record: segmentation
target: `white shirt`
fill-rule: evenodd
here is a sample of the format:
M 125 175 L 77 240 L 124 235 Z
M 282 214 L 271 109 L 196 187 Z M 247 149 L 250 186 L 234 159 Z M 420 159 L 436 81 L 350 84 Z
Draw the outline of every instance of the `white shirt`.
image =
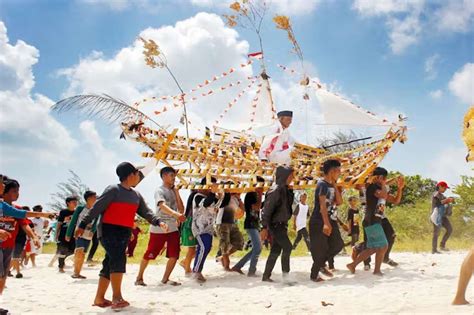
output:
M 31 218 L 30 220 L 34 225 L 34 231 L 38 236 L 41 239 L 43 235 L 43 232 L 45 219 L 41 218 L 38 218 L 34 217 L 36 218 Z
M 266 159 L 271 162 L 288 165 L 290 164 L 291 160 L 290 154 L 295 142 L 294 138 L 292 137 L 288 128 L 284 129 L 278 121 L 276 124 L 271 126 L 266 132 L 265 136 L 263 138 L 261 147 L 259 153 L 259 159 Z
M 306 228 L 307 224 L 307 218 L 309 206 L 307 205 L 308 204 L 304 205 L 300 203 L 298 205 L 299 210 L 296 216 L 296 225 L 297 231 L 302 230 L 300 229 Z

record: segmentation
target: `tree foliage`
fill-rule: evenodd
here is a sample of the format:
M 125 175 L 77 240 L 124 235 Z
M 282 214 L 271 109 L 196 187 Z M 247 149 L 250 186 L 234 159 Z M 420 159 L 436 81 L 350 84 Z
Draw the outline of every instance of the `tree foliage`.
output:
M 70 177 L 64 182 L 58 183 L 56 186 L 58 191 L 50 195 L 52 200 L 48 205 L 54 211 L 58 212 L 66 207 L 65 201 L 66 197 L 75 196 L 81 201 L 83 195 L 88 188 L 82 181 L 80 177 L 73 171 L 69 169 Z

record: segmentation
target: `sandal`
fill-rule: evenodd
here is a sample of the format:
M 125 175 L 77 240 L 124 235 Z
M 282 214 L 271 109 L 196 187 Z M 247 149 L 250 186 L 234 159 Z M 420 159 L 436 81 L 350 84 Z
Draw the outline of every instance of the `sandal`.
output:
M 148 284 L 144 283 L 143 279 L 138 279 L 140 280 L 136 280 L 134 284 L 136 285 L 134 286 L 142 286 L 146 287 L 147 285 Z
M 161 283 L 164 285 L 176 286 L 180 286 L 181 284 L 181 283 L 171 280 L 169 280 L 165 282 L 162 281 Z
M 116 302 L 112 302 L 111 309 L 115 310 L 119 310 L 124 308 L 130 306 L 130 303 L 122 299 L 121 299 Z
M 97 303 L 92 304 L 92 306 L 96 306 L 102 308 L 106 308 L 112 306 L 113 303 L 109 300 L 105 299 L 102 303 L 99 303 L 95 304 Z
M 73 274 L 72 276 L 71 274 L 71 278 L 76 279 L 86 279 L 88 278 L 84 276 L 79 274 L 80 275 L 77 275 Z

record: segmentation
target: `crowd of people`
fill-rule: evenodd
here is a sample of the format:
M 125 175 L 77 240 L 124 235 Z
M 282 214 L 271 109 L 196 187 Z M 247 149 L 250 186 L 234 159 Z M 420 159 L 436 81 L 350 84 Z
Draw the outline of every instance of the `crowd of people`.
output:
M 65 259 L 74 254 L 74 266 L 71 278 L 86 279 L 81 273 L 84 262 L 92 260 L 99 240 L 105 252 L 93 306 L 118 310 L 131 305 L 124 298 L 122 292 L 122 279 L 126 271 L 127 257 L 133 257 L 138 238 L 142 232 L 137 223 L 137 214 L 150 223 L 147 249 L 143 255 L 135 282 L 135 286 L 146 286 L 145 272 L 150 261 L 165 253 L 167 260 L 161 283 L 165 285 L 176 286 L 182 285 L 171 276 L 177 263 L 184 269 L 185 275 L 201 283 L 206 282 L 205 263 L 212 247 L 214 237 L 218 238 L 218 258 L 224 270 L 262 279 L 266 282 L 274 282 L 272 275 L 276 262 L 280 257 L 283 283 L 293 286 L 296 282 L 290 274 L 292 252 L 303 239 L 313 262 L 307 273 L 310 280 L 319 283 L 335 275 L 334 257 L 348 245 L 352 246 L 351 262 L 345 267 L 354 274 L 358 265 L 363 262 L 365 271 L 372 269 L 371 256 L 376 255 L 372 274 L 383 277 L 382 262 L 396 268 L 397 263 L 389 257 L 397 234 L 385 212 L 386 204 L 398 204 L 401 200 L 405 183 L 404 178 L 400 176 L 388 180 L 388 171 L 380 167 L 375 168 L 366 184 L 357 186 L 358 194 L 348 196 L 347 219 L 341 219 L 339 212 L 344 200 L 342 187 L 337 185 L 341 170 L 341 162 L 331 159 L 322 164 L 323 177 L 317 182 L 314 197 L 314 205 L 308 205 L 307 191 L 295 192 L 290 187 L 295 175 L 292 167 L 280 166 L 276 168 L 273 186 L 265 194 L 262 188 L 246 193 L 243 202 L 239 193 L 229 193 L 219 189 L 217 180 L 212 177 L 203 178 L 200 184 L 207 189 L 192 190 L 185 205 L 175 184 L 177 170 L 167 166 L 160 170 L 162 185 L 156 190 L 153 210 L 135 188 L 143 177 L 140 170 L 126 161 L 116 167 L 119 183 L 108 186 L 99 197 L 94 191 L 86 190 L 81 201 L 77 195 L 65 198 L 65 208 L 58 213 L 54 239 L 57 244 L 57 252 L 50 265 L 58 259 L 58 273 L 65 273 Z M 0 211 L 0 295 L 12 270 L 16 273 L 16 278 L 22 278 L 21 266 L 29 260 L 35 266 L 35 256 L 41 252 L 43 233 L 52 214 L 43 212 L 41 206 L 35 206 L 32 211 L 13 204 L 18 200 L 20 185 L 16 180 L 0 175 L 2 201 Z M 433 254 L 437 254 L 438 235 L 442 226 L 447 230 L 441 242 L 440 250 L 447 250 L 446 243 L 452 230 L 448 217 L 453 199 L 443 196 L 448 186 L 445 182 L 439 182 L 432 199 L 433 243 Z M 270 251 L 262 274 L 258 274 L 257 265 L 264 242 L 270 243 Z M 231 255 L 246 248 L 251 248 L 235 265 L 231 266 Z M 237 223 L 241 217 L 248 240 L 247 246 Z M 297 236 L 292 244 L 288 232 L 292 222 Z M 351 238 L 346 244 L 341 233 L 341 229 Z M 112 289 L 112 299 L 105 298 L 110 285 Z M 187 252 L 180 262 L 182 247 Z M 86 255 L 92 242 L 93 246 L 87 260 Z M 389 185 L 396 186 L 396 193 L 392 192 Z M 257 182 L 264 182 L 264 178 L 256 177 Z M 249 268 L 244 273 L 244 267 L 248 262 Z

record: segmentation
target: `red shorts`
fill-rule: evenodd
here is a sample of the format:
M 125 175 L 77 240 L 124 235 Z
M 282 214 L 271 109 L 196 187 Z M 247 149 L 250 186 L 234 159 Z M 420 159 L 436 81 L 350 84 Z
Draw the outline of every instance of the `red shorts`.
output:
M 176 232 L 168 233 L 164 234 L 150 233 L 150 237 L 147 249 L 144 254 L 143 259 L 147 260 L 151 260 L 156 258 L 160 253 L 164 247 L 166 242 L 166 258 L 179 258 L 180 248 L 180 238 L 179 233 L 177 230 Z

